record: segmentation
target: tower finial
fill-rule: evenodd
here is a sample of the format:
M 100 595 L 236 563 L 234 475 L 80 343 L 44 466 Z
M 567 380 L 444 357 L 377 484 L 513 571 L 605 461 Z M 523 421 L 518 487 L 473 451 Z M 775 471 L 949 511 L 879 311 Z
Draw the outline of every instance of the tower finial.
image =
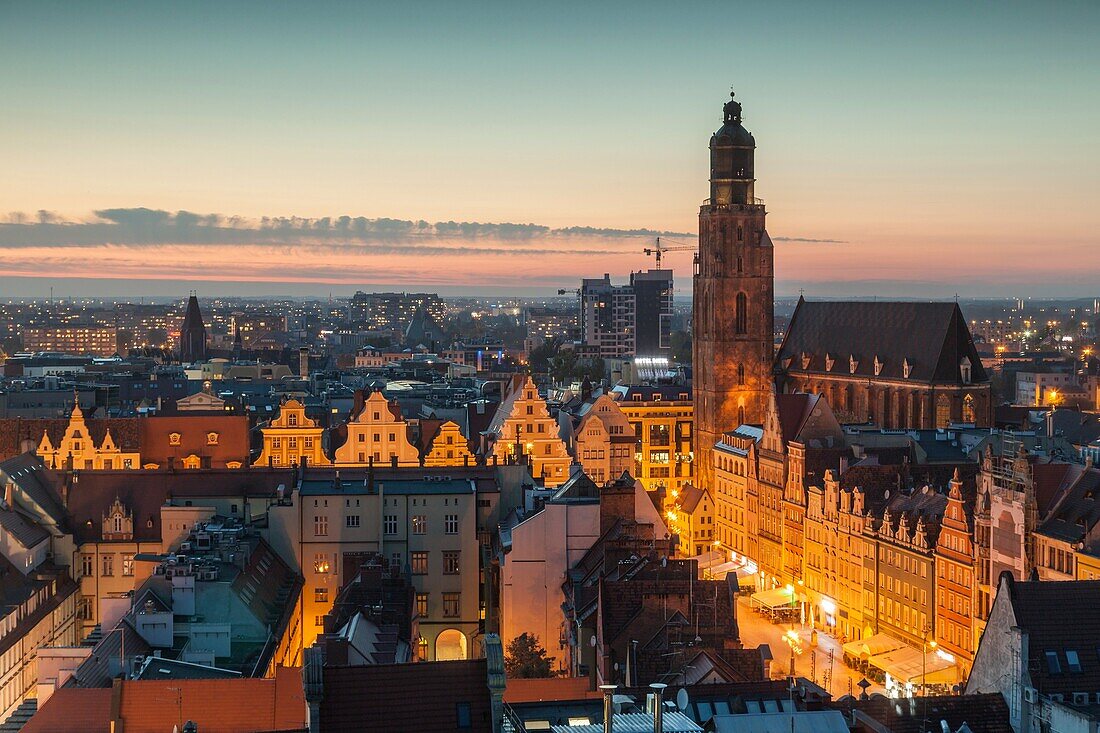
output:
M 723 108 L 724 116 L 724 123 L 728 124 L 733 123 L 740 124 L 742 119 L 742 108 L 740 103 L 735 100 L 735 92 L 731 85 L 730 101 L 725 104 Z

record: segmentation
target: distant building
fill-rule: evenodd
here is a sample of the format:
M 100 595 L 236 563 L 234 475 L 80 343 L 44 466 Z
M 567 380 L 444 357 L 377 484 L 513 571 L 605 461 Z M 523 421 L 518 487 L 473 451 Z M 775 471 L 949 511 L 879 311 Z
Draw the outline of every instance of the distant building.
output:
M 1048 406 L 1060 404 L 1064 399 L 1067 392 L 1080 390 L 1075 375 L 1070 372 L 1051 372 L 1017 371 L 1016 375 L 1015 394 L 1015 403 L 1020 405 L 1035 406 Z
M 369 293 L 357 291 L 351 299 L 348 309 L 348 321 L 355 323 L 364 323 L 371 329 L 404 332 L 418 310 L 423 309 L 439 323 L 446 317 L 446 306 L 436 293 L 405 293 L 401 292 Z
M 192 294 L 188 300 L 184 319 L 180 328 L 179 345 L 180 361 L 186 363 L 207 361 L 207 334 L 196 295 Z
M 111 356 L 119 351 L 117 330 L 114 326 L 92 325 L 61 325 L 57 326 L 25 328 L 22 332 L 23 349 L 32 352 L 57 352 L 69 354 L 88 354 L 98 356 Z
M 670 347 L 673 292 L 672 270 L 650 270 L 645 272 L 631 273 L 629 285 L 613 286 L 608 273 L 601 279 L 583 279 L 580 291 L 580 334 L 583 344 L 598 348 L 599 357 L 608 358 L 667 355 Z

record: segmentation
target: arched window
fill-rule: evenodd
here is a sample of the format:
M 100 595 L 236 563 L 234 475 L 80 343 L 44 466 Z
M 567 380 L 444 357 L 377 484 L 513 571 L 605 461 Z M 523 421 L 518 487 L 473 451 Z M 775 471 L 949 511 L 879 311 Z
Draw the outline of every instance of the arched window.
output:
M 737 334 L 743 334 L 747 333 L 747 296 L 743 293 L 738 293 L 736 297 L 736 325 L 735 330 Z
M 940 394 L 937 399 L 936 404 L 936 428 L 946 428 L 951 424 L 950 403 L 946 394 Z
M 738 424 L 741 425 L 745 424 L 745 407 L 742 405 L 738 407 Z
M 744 272 L 743 257 L 739 256 L 736 259 L 736 270 L 739 274 Z
M 737 240 L 739 241 L 743 241 L 743 227 L 739 225 L 737 228 Z
M 738 364 L 737 371 L 737 385 L 745 385 L 745 369 L 743 364 Z
M 974 399 L 972 395 L 968 394 L 964 396 L 962 411 L 962 419 L 964 423 L 976 423 L 976 415 L 974 405 Z

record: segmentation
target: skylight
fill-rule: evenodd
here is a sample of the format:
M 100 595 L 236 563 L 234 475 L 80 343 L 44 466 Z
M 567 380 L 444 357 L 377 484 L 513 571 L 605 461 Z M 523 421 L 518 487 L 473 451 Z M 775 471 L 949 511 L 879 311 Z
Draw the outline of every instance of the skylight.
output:
M 1075 650 L 1065 650 L 1068 671 L 1072 673 L 1081 673 L 1082 669 L 1078 654 Z
M 1059 674 L 1062 672 L 1057 652 L 1048 650 L 1044 652 L 1045 656 L 1050 674 Z

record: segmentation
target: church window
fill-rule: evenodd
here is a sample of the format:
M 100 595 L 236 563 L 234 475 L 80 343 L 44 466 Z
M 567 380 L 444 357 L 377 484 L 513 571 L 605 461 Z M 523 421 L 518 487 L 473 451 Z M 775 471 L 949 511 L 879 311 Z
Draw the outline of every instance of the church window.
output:
M 951 420 L 950 411 L 950 402 L 946 394 L 940 394 L 937 399 L 936 406 L 936 427 L 941 429 L 949 426 Z
M 743 364 L 738 364 L 737 371 L 737 382 L 740 386 L 745 384 L 745 369 Z
M 963 411 L 962 418 L 964 423 L 976 423 L 976 416 L 974 404 L 974 399 L 972 395 L 968 394 L 964 397 L 963 404 Z
M 736 259 L 736 263 L 737 273 L 743 273 L 744 271 L 743 261 L 743 257 L 739 256 Z
M 736 297 L 736 326 L 735 330 L 737 334 L 743 334 L 747 333 L 747 296 L 743 293 L 738 293 Z
M 740 224 L 737 228 L 737 240 L 739 241 L 743 241 L 743 228 Z M 740 272 L 740 268 L 739 266 L 739 270 Z

